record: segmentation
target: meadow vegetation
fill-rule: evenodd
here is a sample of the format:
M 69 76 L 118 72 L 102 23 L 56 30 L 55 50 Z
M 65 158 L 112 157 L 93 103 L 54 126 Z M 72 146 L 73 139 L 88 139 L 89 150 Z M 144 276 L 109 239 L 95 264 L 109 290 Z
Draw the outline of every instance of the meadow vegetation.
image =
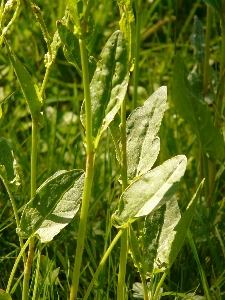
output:
M 225 296 L 225 246 L 224 242 L 225 222 L 225 142 L 224 102 L 225 94 L 225 0 L 148 0 L 75 0 L 59 1 L 2 0 L 0 10 L 0 270 L 0 300 L 83 299 L 141 299 L 148 300 L 167 299 L 222 300 Z

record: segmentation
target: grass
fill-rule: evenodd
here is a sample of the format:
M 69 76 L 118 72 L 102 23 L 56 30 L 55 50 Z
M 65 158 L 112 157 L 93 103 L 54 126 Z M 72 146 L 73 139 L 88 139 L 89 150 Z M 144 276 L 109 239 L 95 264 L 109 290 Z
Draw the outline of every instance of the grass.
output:
M 137 103 L 133 104 L 133 98 L 135 77 L 131 72 L 126 99 L 126 116 L 130 114 L 135 106 L 140 106 L 158 88 L 164 85 L 168 86 L 168 99 L 166 109 L 159 133 L 161 144 L 160 152 L 154 167 L 159 166 L 166 160 L 178 154 L 186 154 L 188 161 L 187 168 L 180 187 L 176 194 L 181 213 L 183 213 L 201 181 L 202 176 L 198 138 L 177 110 L 172 92 L 174 63 L 175 54 L 182 58 L 189 73 L 197 62 L 190 41 L 190 36 L 193 31 L 193 18 L 196 14 L 204 27 L 206 23 L 206 4 L 202 1 L 155 1 L 151 3 L 143 0 L 140 37 Z M 185 299 L 177 293 L 202 295 L 207 299 L 224 299 L 224 268 L 225 254 L 224 237 L 225 221 L 224 210 L 225 200 L 224 196 L 225 184 L 224 161 L 217 161 L 216 168 L 215 187 L 210 208 L 207 203 L 204 190 L 198 202 L 188 235 L 175 261 L 162 285 L 163 289 L 162 299 Z M 38 188 L 48 177 L 60 170 L 85 169 L 86 162 L 85 131 L 80 121 L 80 111 L 84 96 L 82 80 L 74 67 L 66 60 L 61 45 L 59 49 L 46 86 L 43 107 L 44 125 L 38 133 L 36 184 Z M 111 217 L 117 208 L 119 198 L 121 194 L 120 167 L 116 159 L 114 142 L 108 128 L 102 135 L 95 156 L 94 178 L 92 187 L 80 277 L 77 300 L 83 298 L 102 258 L 118 232 L 112 225 Z M 20 218 L 23 207 L 30 199 L 32 122 L 29 109 L 25 100 L 9 59 L 6 47 L 2 46 L 0 53 L 0 103 L 5 101 L 2 106 L 3 115 L 0 121 L 0 136 L 7 140 L 15 155 L 21 180 L 21 185 L 14 195 Z M 50 243 L 42 244 L 36 239 L 34 250 L 34 259 L 29 282 L 30 295 L 30 300 L 37 286 L 36 296 L 31 299 L 68 299 L 71 287 L 80 216 L 78 213 L 70 223 Z M 9 45 L 32 76 L 33 81 L 40 88 L 45 74 L 44 55 L 48 50 L 40 28 L 30 8 L 30 1 L 23 1 L 17 17 L 6 36 Z M 20 253 L 20 248 L 12 206 L 5 187 L 0 180 L 0 288 L 6 290 L 9 277 L 16 259 Z M 89 50 L 91 55 L 97 60 L 104 45 L 113 32 L 119 29 L 120 13 L 115 1 L 95 1 L 92 11 L 95 24 Z M 120 242 L 118 242 L 109 254 L 108 258 L 101 269 L 90 295 L 89 299 L 116 299 L 120 258 Z M 37 1 L 51 38 L 56 30 L 56 21 L 64 16 L 65 2 L 60 0 L 56 6 L 54 1 Z M 219 74 L 220 64 L 221 31 L 218 17 L 213 10 L 210 46 L 210 63 L 215 74 Z M 128 251 L 123 299 L 133 299 L 133 284 L 141 281 L 138 270 L 134 265 L 130 251 Z M 22 299 L 23 281 L 23 263 L 21 259 L 11 286 L 12 299 Z M 143 235 L 143 218 L 138 222 L 133 223 L 133 228 L 138 237 Z M 162 278 L 158 273 L 154 278 L 153 291 Z M 220 132 L 225 133 L 223 119 L 219 128 Z M 213 120 L 215 111 L 213 104 L 210 104 Z M 139 295 L 139 299 L 144 299 L 142 290 Z

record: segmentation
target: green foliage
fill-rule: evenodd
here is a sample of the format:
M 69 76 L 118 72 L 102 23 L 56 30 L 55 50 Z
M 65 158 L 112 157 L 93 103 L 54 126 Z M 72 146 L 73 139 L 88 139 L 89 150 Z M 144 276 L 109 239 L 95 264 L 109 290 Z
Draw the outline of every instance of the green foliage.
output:
M 224 142 L 223 137 L 220 132 L 213 124 L 211 116 L 209 109 L 205 104 L 201 103 L 198 99 L 192 92 L 189 84 L 187 78 L 183 63 L 180 58 L 176 58 L 174 67 L 173 84 L 173 96 L 174 102 L 179 113 L 184 120 L 189 123 L 191 129 L 197 136 L 200 142 L 204 152 L 206 154 L 210 157 L 215 158 L 221 160 L 224 158 Z
M 59 171 L 49 178 L 38 188 L 36 196 L 28 202 L 24 210 L 21 218 L 20 227 L 17 231 L 20 237 L 27 238 L 34 234 L 38 236 L 42 242 L 51 241 L 56 234 L 70 222 L 79 209 L 81 197 L 82 195 L 84 178 L 82 170 L 73 170 L 71 171 Z
M 127 227 L 129 223 L 134 222 L 137 218 L 145 216 L 149 214 L 164 204 L 169 201 L 176 191 L 179 185 L 181 178 L 185 172 L 187 160 L 185 156 L 181 155 L 168 160 L 161 165 L 150 171 L 141 176 L 131 184 L 128 187 L 122 195 L 120 202 L 121 204 L 119 208 L 112 217 L 114 225 L 120 227 Z
M 6 140 L 2 138 L 0 138 L 0 175 L 4 180 L 8 184 L 11 191 L 16 191 L 20 183 L 19 175 L 17 169 L 17 164 L 12 151 Z
M 11 295 L 7 293 L 1 289 L 0 290 L 0 300 L 12 300 L 11 296 L 9 296 Z
M 97 67 L 90 85 L 91 99 L 91 106 L 93 121 L 93 135 L 95 147 L 97 147 L 101 136 L 115 116 L 118 111 L 119 110 L 126 93 L 129 77 L 129 70 L 128 66 L 126 45 L 123 35 L 121 31 L 116 31 L 109 39 L 101 53 L 100 58 L 97 64 Z M 85 117 L 84 104 L 83 102 L 81 116 L 82 125 L 85 126 Z

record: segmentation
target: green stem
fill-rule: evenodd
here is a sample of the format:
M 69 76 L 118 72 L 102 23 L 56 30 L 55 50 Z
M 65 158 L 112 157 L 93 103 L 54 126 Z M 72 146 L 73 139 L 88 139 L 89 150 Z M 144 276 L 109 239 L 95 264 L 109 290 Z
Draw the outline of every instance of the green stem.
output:
M 97 279 L 100 272 L 108 257 L 115 245 L 123 233 L 123 229 L 121 229 L 117 234 L 113 240 L 109 247 L 105 253 L 94 275 L 91 282 L 88 287 L 87 291 L 83 299 L 83 300 L 87 300 L 90 293 L 93 287 L 93 286 Z
M 7 183 L 7 181 L 5 181 L 3 177 L 0 176 L 0 178 L 1 178 L 6 189 L 11 201 L 14 214 L 16 222 L 17 229 L 18 227 L 19 229 L 20 225 L 19 219 L 18 212 L 14 198 L 12 193 Z M 24 246 L 23 239 L 19 237 L 20 247 L 20 248 L 24 248 L 22 247 Z M 25 264 L 26 262 L 26 255 L 27 254 L 23 253 L 23 260 Z
M 157 300 L 159 295 L 160 289 L 169 271 L 169 270 L 170 269 L 166 270 L 161 278 L 159 283 L 157 285 L 154 295 L 152 300 Z
M 9 293 L 10 293 L 10 290 L 13 278 L 18 265 L 21 257 L 22 257 L 26 249 L 30 242 L 31 236 L 26 242 L 22 248 L 18 256 L 17 257 L 12 270 L 10 276 L 9 280 L 8 281 L 6 292 Z
M 125 284 L 126 266 L 127 261 L 128 243 L 128 228 L 126 228 L 123 233 L 121 239 L 120 260 L 119 269 L 118 280 L 117 295 L 117 299 L 120 300 L 124 299 L 124 290 Z M 126 101 L 124 98 L 124 100 L 121 107 L 121 135 L 122 157 L 121 167 L 122 187 L 122 191 L 123 193 L 128 184 L 127 181 L 127 168 L 126 147 Z
M 85 102 L 86 126 L 86 170 L 84 186 L 84 191 L 83 193 L 81 210 L 79 227 L 76 250 L 75 261 L 73 272 L 73 277 L 70 294 L 70 300 L 76 300 L 77 296 L 79 281 L 80 271 L 83 252 L 87 221 L 89 204 L 91 195 L 91 191 L 94 173 L 94 147 L 92 137 L 92 119 L 91 102 L 89 80 L 88 63 L 88 59 L 86 45 L 86 40 L 79 40 L 80 47 L 83 79 Z
M 209 176 L 208 161 L 206 154 L 202 151 L 200 152 L 202 152 L 203 166 L 205 181 L 205 200 L 208 201 L 209 199 L 210 192 L 209 185 Z
M 135 0 L 136 18 L 136 35 L 135 54 L 135 62 L 133 80 L 133 85 L 134 89 L 133 94 L 133 108 L 134 110 L 137 106 L 138 87 L 139 71 L 140 50 L 140 39 L 141 21 L 141 16 L 142 14 L 141 9 L 139 6 L 138 0 Z
M 39 271 L 40 269 L 41 253 L 41 245 L 39 241 L 39 247 L 37 257 L 36 271 L 35 280 L 33 291 L 32 300 L 35 300 L 36 298 L 37 291 L 38 287 Z
M 38 135 L 39 130 L 38 125 L 38 121 L 35 117 L 32 120 L 32 142 L 31 163 L 31 199 L 35 198 L 36 192 L 36 167 L 37 155 Z M 35 238 L 33 237 L 30 239 L 28 257 L 25 266 L 24 270 L 23 291 L 22 296 L 22 300 L 28 300 L 29 296 L 29 283 L 31 271 L 31 269 L 33 262 L 34 252 L 34 248 Z

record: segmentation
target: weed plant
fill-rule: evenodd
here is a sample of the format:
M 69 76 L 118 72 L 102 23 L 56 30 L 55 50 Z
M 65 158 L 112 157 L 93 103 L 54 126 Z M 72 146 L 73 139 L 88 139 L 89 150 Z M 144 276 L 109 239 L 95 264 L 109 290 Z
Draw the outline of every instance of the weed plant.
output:
M 224 270 L 225 252 L 224 239 L 225 219 L 224 134 L 225 6 L 225 0 L 170 1 L 119 0 L 115 1 L 81 0 L 54 1 L 2 0 L 0 11 L 0 179 L 0 300 L 77 299 L 143 299 L 147 300 L 168 299 L 224 299 Z

